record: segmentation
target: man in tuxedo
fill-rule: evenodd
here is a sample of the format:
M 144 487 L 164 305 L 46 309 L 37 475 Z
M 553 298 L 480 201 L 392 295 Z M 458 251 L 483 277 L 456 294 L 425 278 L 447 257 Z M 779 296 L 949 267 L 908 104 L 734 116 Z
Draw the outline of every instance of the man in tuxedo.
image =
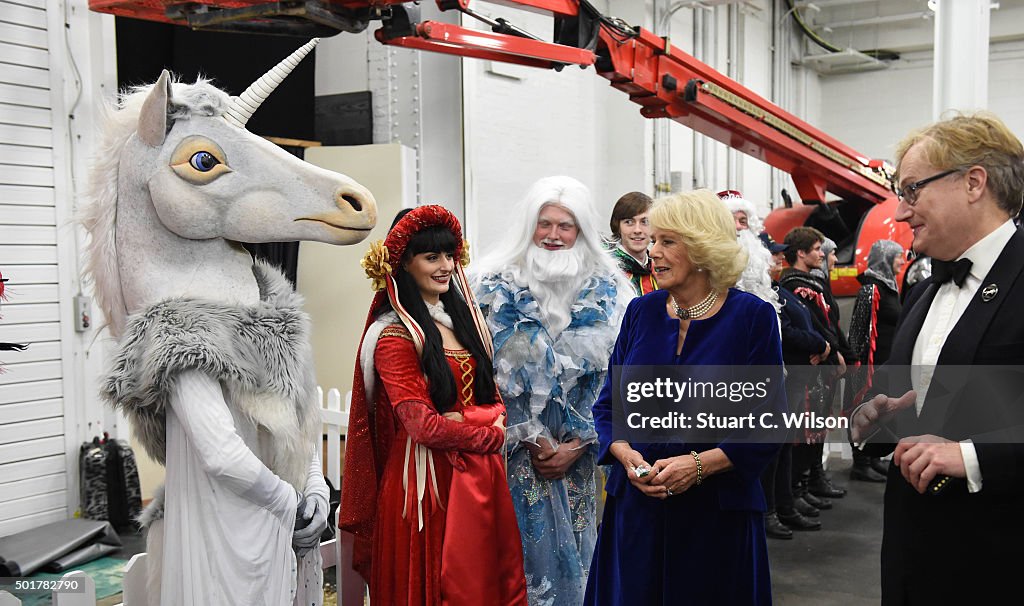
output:
M 1024 383 L 1021 379 L 1024 360 L 1024 237 L 1011 220 L 1020 211 L 1024 189 L 1024 147 L 995 115 L 984 113 L 941 121 L 911 134 L 897 147 L 898 203 L 895 219 L 908 223 L 914 233 L 914 250 L 933 258 L 933 276 L 916 286 L 907 298 L 888 362 L 876 376 L 879 394 L 856 409 L 852 416 L 851 441 L 874 456 L 893 453 L 886 486 L 882 555 L 882 604 L 994 603 L 1018 592 L 1024 520 Z

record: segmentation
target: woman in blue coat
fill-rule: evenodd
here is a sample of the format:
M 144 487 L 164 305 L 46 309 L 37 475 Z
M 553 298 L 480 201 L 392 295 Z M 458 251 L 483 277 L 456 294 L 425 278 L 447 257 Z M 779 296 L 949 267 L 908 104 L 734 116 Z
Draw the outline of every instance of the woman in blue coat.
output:
M 621 426 L 613 438 L 613 417 L 622 413 L 613 409 L 613 391 L 618 389 L 610 371 L 593 412 L 599 439 L 599 463 L 613 466 L 606 483 L 607 499 L 588 582 L 585 605 L 771 604 L 771 588 L 763 516 L 765 501 L 758 478 L 779 447 L 747 434 L 711 443 L 631 443 L 620 439 Z M 778 319 L 772 305 L 732 287 L 747 262 L 736 241 L 732 216 L 710 191 L 700 190 L 659 200 L 649 213 L 653 229 L 652 267 L 662 289 L 634 300 L 628 308 L 608 367 L 688 365 L 692 366 L 773 367 L 781 378 L 782 357 Z M 774 382 L 756 406 L 780 419 L 786 404 L 782 380 Z

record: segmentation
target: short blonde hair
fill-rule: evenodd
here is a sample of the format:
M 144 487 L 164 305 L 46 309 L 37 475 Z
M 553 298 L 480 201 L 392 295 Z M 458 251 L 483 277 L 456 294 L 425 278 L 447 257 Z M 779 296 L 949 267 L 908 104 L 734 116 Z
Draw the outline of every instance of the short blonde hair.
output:
M 653 228 L 665 230 L 678 234 L 686 249 L 689 259 L 696 267 L 708 272 L 711 288 L 720 293 L 735 285 L 746 266 L 748 254 L 737 242 L 734 220 L 730 212 L 717 196 L 709 190 L 702 189 L 656 199 L 648 217 Z
M 918 143 L 922 143 L 924 155 L 929 164 L 939 170 L 959 169 L 964 171 L 973 166 L 982 166 L 988 174 L 988 183 L 1000 208 L 1014 216 L 1020 211 L 1024 193 L 1024 147 L 1021 142 L 996 115 L 989 112 L 979 112 L 972 114 L 956 114 L 952 118 L 937 122 L 913 132 L 900 142 L 896 151 L 897 175 L 903 158 L 909 149 Z

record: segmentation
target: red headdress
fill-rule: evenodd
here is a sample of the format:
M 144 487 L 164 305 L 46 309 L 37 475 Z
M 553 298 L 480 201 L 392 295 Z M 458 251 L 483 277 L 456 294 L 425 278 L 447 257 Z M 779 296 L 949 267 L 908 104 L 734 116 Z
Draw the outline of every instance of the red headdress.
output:
M 377 292 L 370 307 L 356 361 L 346 442 L 345 470 L 338 527 L 355 535 L 353 566 L 368 582 L 370 574 L 373 528 L 380 479 L 393 437 L 393 427 L 389 411 L 382 411 L 378 418 L 373 394 L 366 391 L 367 382 L 361 358 L 369 327 L 373 324 L 386 297 L 403 325 L 408 329 L 417 352 L 422 355 L 424 332 L 399 300 L 394 270 L 400 263 L 412 236 L 426 228 L 443 225 L 453 233 L 457 243 L 455 253 L 460 261 L 456 265 L 452 282 L 459 291 L 469 308 L 487 353 L 494 355 L 490 335 L 463 270 L 468 261 L 468 244 L 462 238 L 462 229 L 456 217 L 449 210 L 437 205 L 428 205 L 415 208 L 400 219 L 383 241 L 374 242 L 360 263 Z

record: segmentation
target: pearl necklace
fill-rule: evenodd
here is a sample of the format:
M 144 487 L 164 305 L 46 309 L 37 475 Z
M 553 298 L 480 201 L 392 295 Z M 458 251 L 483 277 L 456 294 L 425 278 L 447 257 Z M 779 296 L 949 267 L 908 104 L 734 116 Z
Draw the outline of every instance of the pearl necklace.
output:
M 699 318 L 707 314 L 717 301 L 718 294 L 715 290 L 711 290 L 705 298 L 694 306 L 686 308 L 680 307 L 674 296 L 670 296 L 671 302 L 675 313 L 679 319 L 686 320 Z

